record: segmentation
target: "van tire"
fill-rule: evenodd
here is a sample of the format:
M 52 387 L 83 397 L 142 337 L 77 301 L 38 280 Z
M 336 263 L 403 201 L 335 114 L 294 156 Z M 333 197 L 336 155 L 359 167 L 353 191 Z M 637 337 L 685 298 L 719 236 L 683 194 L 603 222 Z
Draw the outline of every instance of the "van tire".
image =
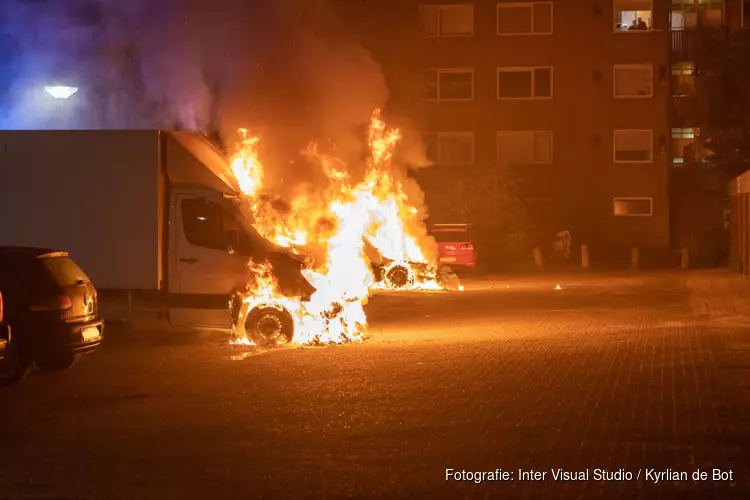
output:
M 257 345 L 267 347 L 288 343 L 292 341 L 294 333 L 294 322 L 292 316 L 288 311 L 279 309 L 272 307 L 259 307 L 251 310 L 245 321 L 245 335 Z

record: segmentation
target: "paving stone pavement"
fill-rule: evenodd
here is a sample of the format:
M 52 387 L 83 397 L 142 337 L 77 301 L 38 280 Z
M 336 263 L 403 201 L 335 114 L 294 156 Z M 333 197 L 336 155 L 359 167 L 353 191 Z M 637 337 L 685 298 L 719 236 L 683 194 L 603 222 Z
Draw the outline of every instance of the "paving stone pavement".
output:
M 750 499 L 750 283 L 740 276 L 718 271 L 700 272 L 484 279 L 466 283 L 467 292 L 384 294 L 374 297 L 367 308 L 373 336 L 365 344 L 265 351 L 227 346 L 205 336 L 176 338 L 165 332 L 114 336 L 102 350 L 58 377 L 34 377 L 0 394 L 4 428 L 11 429 L 0 442 L 0 498 L 208 498 L 525 498 L 529 499 L 628 498 Z M 446 469 L 513 472 L 514 481 L 477 484 L 444 480 Z M 631 481 L 554 481 L 552 470 L 631 472 Z M 708 472 L 706 481 L 648 481 L 646 471 Z M 518 481 L 518 470 L 546 472 L 545 481 Z M 713 468 L 732 475 L 732 480 L 713 481 Z

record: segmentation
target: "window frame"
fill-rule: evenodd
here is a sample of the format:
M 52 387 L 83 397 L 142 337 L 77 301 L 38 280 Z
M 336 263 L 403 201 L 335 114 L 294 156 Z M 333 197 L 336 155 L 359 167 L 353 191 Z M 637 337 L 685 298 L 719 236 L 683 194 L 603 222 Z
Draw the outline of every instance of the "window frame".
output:
M 184 198 L 180 200 L 180 215 L 182 220 L 181 229 L 186 242 L 190 245 L 206 249 L 221 251 L 227 252 L 228 248 L 228 243 L 226 240 L 227 233 L 224 224 L 225 209 L 222 204 L 215 201 L 202 198 Z M 204 241 L 199 243 L 197 239 L 193 238 L 194 234 L 188 229 L 187 225 L 192 222 L 192 218 L 186 217 L 186 212 L 185 208 L 187 204 L 191 204 L 195 207 L 198 203 L 208 207 L 209 205 L 212 210 L 218 209 L 218 213 L 212 214 L 220 216 L 221 233 L 224 243 L 222 246 L 209 245 Z
M 707 157 L 709 153 L 699 144 L 700 131 L 700 127 L 672 127 L 670 136 L 671 162 L 673 167 L 679 168 L 686 165 L 702 163 L 708 163 Z M 675 141 L 690 141 L 689 144 L 692 145 L 693 151 L 692 161 L 685 161 L 684 146 L 682 150 L 683 156 L 675 156 Z
M 613 211 L 612 213 L 614 217 L 653 217 L 654 213 L 654 197 L 613 197 L 612 209 Z M 641 201 L 644 200 L 649 200 L 650 210 L 648 214 L 618 214 L 615 209 L 617 201 Z
M 510 66 L 508 67 L 496 67 L 496 96 L 497 100 L 505 101 L 534 100 L 552 100 L 554 96 L 554 66 Z M 523 71 L 531 73 L 531 90 L 533 94 L 535 85 L 535 70 L 539 69 L 550 69 L 550 92 L 549 96 L 537 97 L 533 95 L 528 97 L 501 97 L 499 90 L 499 78 L 500 73 L 523 72 Z
M 422 37 L 430 39 L 439 38 L 469 38 L 475 36 L 475 15 L 476 11 L 474 3 L 465 3 L 443 4 L 427 4 L 418 6 L 419 13 L 428 9 L 436 9 L 438 13 L 437 33 L 433 35 L 422 32 Z M 447 10 L 454 9 L 457 7 L 470 7 L 472 17 L 471 34 L 444 34 L 440 33 L 442 15 L 442 11 Z
M 619 0 L 612 0 L 613 10 L 612 25 L 614 34 L 624 34 L 647 33 L 652 33 L 656 31 L 652 25 L 646 30 L 627 30 L 617 29 L 617 13 L 616 4 Z M 651 4 L 651 10 L 650 8 L 652 22 L 653 22 L 654 10 L 654 0 L 649 0 Z
M 532 161 L 525 163 L 532 165 L 554 165 L 554 130 L 501 130 L 496 132 L 496 139 L 495 143 L 496 153 L 496 161 L 498 166 L 501 166 L 500 157 L 501 150 L 500 145 L 500 140 L 501 136 L 506 135 L 524 133 L 532 135 L 532 158 L 535 147 L 535 142 L 534 140 L 535 134 L 542 133 L 548 133 L 550 140 L 550 161 L 540 161 L 532 159 Z
M 474 165 L 476 160 L 475 143 L 475 133 L 472 131 L 453 131 L 449 132 L 443 131 L 439 132 L 431 131 L 432 132 L 427 132 L 423 135 L 432 135 L 436 137 L 437 154 L 437 158 L 433 160 L 435 165 L 456 166 L 467 166 Z M 462 137 L 471 137 L 471 162 L 449 162 L 443 161 L 441 151 L 441 142 L 440 144 L 441 137 L 447 137 L 445 136 Z
M 654 67 L 653 63 L 643 63 L 639 64 L 615 64 L 613 67 L 613 98 L 618 99 L 652 99 L 654 96 L 654 89 L 655 85 L 654 80 Z M 634 69 L 637 68 L 641 69 L 648 68 L 650 75 L 650 93 L 647 95 L 617 95 L 617 73 L 618 69 Z
M 671 97 L 676 98 L 687 96 L 697 88 L 695 63 L 682 61 L 680 62 L 676 62 L 671 65 L 670 72 L 670 81 Z M 677 77 L 691 77 L 691 83 L 690 87 L 686 93 L 676 93 L 675 91 L 680 88 L 676 81 Z
M 613 132 L 613 138 L 612 147 L 613 153 L 613 163 L 620 164 L 652 164 L 654 161 L 654 129 L 615 129 Z M 649 132 L 651 152 L 649 159 L 644 161 L 638 160 L 617 160 L 616 139 L 618 132 Z
M 496 26 L 496 36 L 546 36 L 554 34 L 554 6 L 553 2 L 547 1 L 537 1 L 535 2 L 498 2 L 496 8 L 496 18 L 495 22 Z M 502 7 L 528 7 L 531 12 L 531 19 L 532 31 L 528 33 L 501 33 L 499 30 L 499 12 Z M 550 32 L 540 32 L 534 31 L 534 6 L 541 4 L 545 4 L 550 6 Z
M 721 11 L 721 24 L 726 23 L 727 9 L 727 4 L 726 0 L 704 0 L 702 4 L 700 0 L 690 0 L 692 6 L 684 3 L 676 7 L 670 1 L 669 12 L 669 28 L 673 31 L 680 31 L 692 29 L 702 26 L 711 26 L 711 23 L 705 23 L 702 17 L 708 12 L 713 11 Z M 695 24 L 685 25 L 678 28 L 674 27 L 673 17 L 676 12 L 680 13 L 684 16 L 687 14 L 695 14 L 694 20 Z M 740 19 L 744 17 L 743 10 L 745 2 L 740 1 Z M 717 3 L 721 5 L 718 8 L 716 5 Z
M 423 98 L 428 101 L 441 102 L 468 102 L 474 100 L 475 81 L 474 68 L 472 67 L 461 67 L 459 68 L 427 68 L 423 71 L 426 72 L 434 71 L 436 74 L 437 96 L 436 98 Z M 467 98 L 440 98 L 440 75 L 446 73 L 471 73 L 471 97 Z

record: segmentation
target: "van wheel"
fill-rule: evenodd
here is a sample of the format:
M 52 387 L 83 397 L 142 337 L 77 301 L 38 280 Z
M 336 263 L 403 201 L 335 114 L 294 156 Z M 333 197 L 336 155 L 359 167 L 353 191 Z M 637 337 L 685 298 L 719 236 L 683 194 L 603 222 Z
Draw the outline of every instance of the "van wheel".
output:
M 253 341 L 256 345 L 263 346 L 273 346 L 288 343 L 292 341 L 294 331 L 294 325 L 292 316 L 285 310 L 281 310 L 271 307 L 254 308 L 248 315 L 245 322 L 245 330 L 247 337 Z
M 52 354 L 47 354 L 40 356 L 36 359 L 36 365 L 43 371 L 49 372 L 62 371 L 67 369 L 74 364 L 75 358 L 73 354 L 69 353 L 54 353 Z
M 3 359 L 0 359 L 0 386 L 7 386 L 20 381 L 24 379 L 28 373 L 32 360 L 24 344 L 12 338 L 7 342 Z

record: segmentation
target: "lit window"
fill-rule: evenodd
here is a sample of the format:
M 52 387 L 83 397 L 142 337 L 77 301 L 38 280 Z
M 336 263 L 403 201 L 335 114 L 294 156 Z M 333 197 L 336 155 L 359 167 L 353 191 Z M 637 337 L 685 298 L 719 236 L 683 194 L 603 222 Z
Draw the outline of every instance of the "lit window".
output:
M 498 68 L 497 73 L 497 99 L 548 99 L 552 97 L 552 67 L 529 68 Z
M 424 36 L 429 37 L 450 37 L 473 36 L 474 12 L 474 8 L 472 4 L 452 4 L 454 5 L 424 6 L 420 6 L 420 13 L 422 29 Z
M 614 0 L 615 30 L 618 32 L 641 32 L 651 30 L 653 25 L 652 22 L 653 0 Z
M 699 128 L 673 128 L 671 133 L 672 139 L 672 161 L 674 165 L 678 165 L 689 164 L 707 161 L 709 153 L 705 147 L 695 139 L 699 136 Z
M 672 81 L 672 92 L 674 97 L 682 97 L 691 94 L 695 89 L 695 67 L 693 62 L 682 62 L 673 64 L 671 69 Z
M 653 67 L 650 65 L 616 65 L 614 68 L 614 96 L 617 98 L 642 97 L 653 97 Z
M 680 30 L 693 27 L 700 25 L 720 25 L 723 21 L 723 0 L 671 0 L 670 25 L 673 30 Z
M 524 3 L 499 3 L 497 6 L 497 35 L 545 34 L 552 34 L 552 24 L 553 10 L 551 2 L 526 2 Z
M 613 212 L 615 216 L 653 216 L 653 198 L 613 198 Z
M 473 100 L 473 69 L 438 69 L 436 70 L 426 70 L 426 77 L 425 98 L 432 100 Z
M 619 163 L 650 163 L 653 159 L 653 132 L 650 130 L 616 130 L 614 133 L 614 162 Z
M 427 155 L 435 164 L 442 165 L 466 165 L 473 164 L 474 160 L 474 136 L 472 132 L 443 132 L 441 133 L 432 133 L 424 134 L 423 138 L 427 151 Z
M 503 167 L 540 163 L 541 164 L 548 164 L 553 162 L 553 133 L 550 131 L 502 131 L 497 133 L 497 146 L 498 164 Z

